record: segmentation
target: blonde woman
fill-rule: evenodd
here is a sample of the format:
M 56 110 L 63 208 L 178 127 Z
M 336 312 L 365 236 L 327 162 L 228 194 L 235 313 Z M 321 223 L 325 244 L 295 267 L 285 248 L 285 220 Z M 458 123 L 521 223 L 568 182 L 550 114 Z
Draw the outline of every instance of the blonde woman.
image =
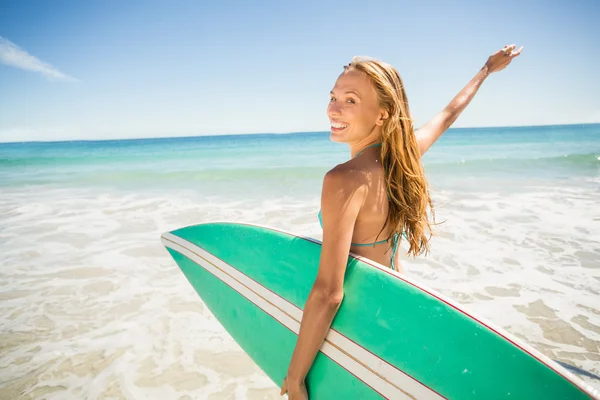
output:
M 408 101 L 400 75 L 394 67 L 378 60 L 356 57 L 346 66 L 333 87 L 327 111 L 331 124 L 331 140 L 348 144 L 351 155 L 350 160 L 335 167 L 326 174 L 323 181 L 320 218 L 323 229 L 322 249 L 317 277 L 306 302 L 297 342 L 281 392 L 288 393 L 290 400 L 308 399 L 305 378 L 320 348 L 343 299 L 343 283 L 348 253 L 352 252 L 401 271 L 397 258 L 397 251 L 401 237 L 405 237 L 409 247 L 408 254 L 414 256 L 428 251 L 431 228 L 428 216 L 433 207 L 420 158 L 451 125 L 470 102 L 487 76 L 504 68 L 523 51 L 510 44 L 490 56 L 483 67 L 442 112 L 415 132 L 410 115 Z

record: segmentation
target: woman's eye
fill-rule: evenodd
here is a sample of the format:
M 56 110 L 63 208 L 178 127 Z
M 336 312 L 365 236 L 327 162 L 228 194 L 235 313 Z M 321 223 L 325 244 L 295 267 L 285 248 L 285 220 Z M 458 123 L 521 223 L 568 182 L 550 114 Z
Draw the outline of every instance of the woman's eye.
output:
M 330 98 L 330 102 L 331 102 L 335 101 L 335 98 Z
M 355 100 L 353 99 L 348 99 L 348 103 L 349 102 L 353 104 L 355 104 Z

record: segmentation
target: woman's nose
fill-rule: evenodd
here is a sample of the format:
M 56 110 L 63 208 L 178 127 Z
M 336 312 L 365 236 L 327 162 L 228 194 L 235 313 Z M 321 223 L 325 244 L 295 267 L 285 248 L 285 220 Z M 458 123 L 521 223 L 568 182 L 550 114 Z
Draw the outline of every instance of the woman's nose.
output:
M 327 114 L 330 116 L 339 116 L 342 114 L 342 110 L 340 106 L 336 103 L 338 102 L 333 102 L 329 104 L 327 110 Z

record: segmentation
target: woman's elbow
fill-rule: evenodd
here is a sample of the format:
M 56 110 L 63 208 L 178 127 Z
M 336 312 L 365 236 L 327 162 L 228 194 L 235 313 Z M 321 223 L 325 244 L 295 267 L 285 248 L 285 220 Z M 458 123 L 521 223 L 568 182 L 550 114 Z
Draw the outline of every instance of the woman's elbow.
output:
M 324 306 L 334 308 L 338 308 L 341 304 L 343 300 L 344 296 L 343 290 L 336 290 L 316 287 L 315 286 L 314 290 L 316 297 L 320 303 Z
M 332 293 L 331 293 L 328 298 L 328 302 L 332 307 L 337 308 L 341 305 L 342 302 L 344 297 L 344 292 L 342 291 L 337 291 Z

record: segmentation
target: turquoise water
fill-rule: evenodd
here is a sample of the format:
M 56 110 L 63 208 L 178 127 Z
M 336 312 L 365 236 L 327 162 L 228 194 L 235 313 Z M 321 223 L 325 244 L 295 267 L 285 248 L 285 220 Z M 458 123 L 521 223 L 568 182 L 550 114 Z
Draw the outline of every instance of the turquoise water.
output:
M 0 186 L 27 186 L 110 187 L 124 189 L 177 189 L 193 187 L 200 194 L 236 196 L 261 196 L 265 194 L 301 197 L 318 195 L 323 174 L 330 168 L 348 158 L 347 146 L 330 142 L 327 133 L 296 133 L 279 135 L 271 134 L 107 141 L 49 142 L 0 144 Z M 537 184 L 585 184 L 586 180 L 597 178 L 600 168 L 600 125 L 581 125 L 507 128 L 452 129 L 447 132 L 424 157 L 425 168 L 433 187 L 475 189 L 480 186 L 503 185 L 513 187 Z

